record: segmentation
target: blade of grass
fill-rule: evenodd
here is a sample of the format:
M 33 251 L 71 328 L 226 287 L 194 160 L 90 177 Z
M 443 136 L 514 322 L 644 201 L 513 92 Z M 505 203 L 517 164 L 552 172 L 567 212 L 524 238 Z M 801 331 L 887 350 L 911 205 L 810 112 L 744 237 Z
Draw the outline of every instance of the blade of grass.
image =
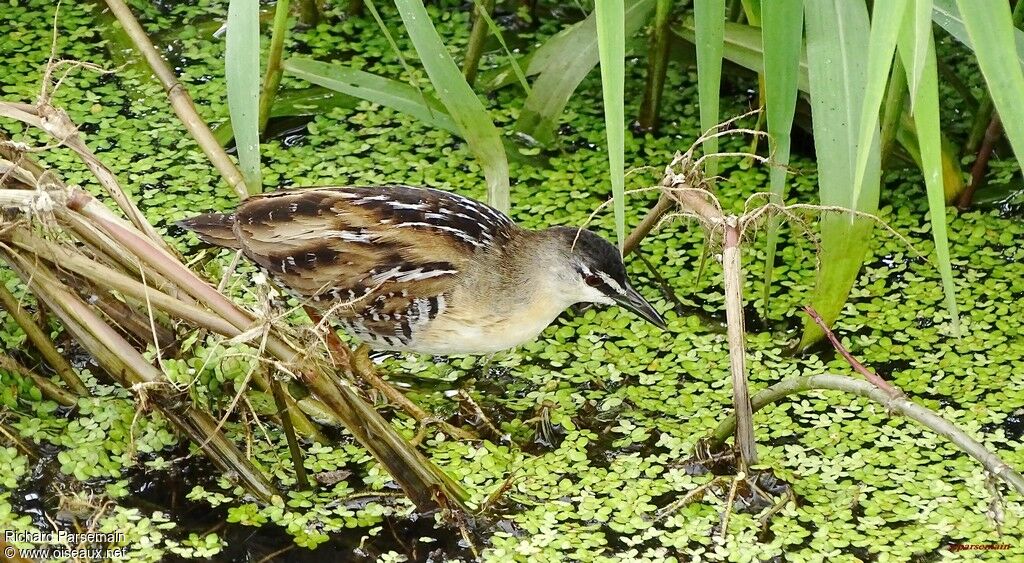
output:
M 913 105 L 921 79 L 921 73 L 926 72 L 926 65 L 924 59 L 928 51 L 928 46 L 932 41 L 931 17 L 933 5 L 931 0 L 907 0 L 907 11 L 904 17 L 912 21 L 912 25 L 907 28 L 901 28 L 901 42 L 908 41 L 913 43 L 905 48 L 913 48 L 913 65 L 914 72 L 907 76 L 910 100 Z M 904 68 L 909 71 L 910 65 L 904 64 Z M 910 33 L 908 37 L 902 37 L 906 33 Z
M 297 89 L 281 89 L 276 93 L 269 111 L 269 119 L 280 117 L 312 116 L 326 113 L 335 108 L 354 108 L 360 102 L 359 98 L 318 86 Z M 230 142 L 234 138 L 230 120 L 225 120 L 213 128 L 213 133 L 218 142 L 223 146 Z
M 259 0 L 231 0 L 228 8 L 225 65 L 228 104 L 240 167 L 249 194 L 262 192 L 260 168 L 259 121 L 260 66 L 259 59 Z
M 441 103 L 431 96 L 427 95 L 404 83 L 338 64 L 321 62 L 306 58 L 293 57 L 283 62 L 283 68 L 290 74 L 326 88 L 388 107 L 410 115 L 432 126 L 460 135 L 460 129 Z
M 624 6 L 622 0 L 596 1 L 595 7 L 602 85 L 609 166 L 609 173 L 611 182 L 616 235 L 620 252 L 622 252 L 625 236 L 624 171 L 624 137 L 625 133 L 624 96 L 625 61 Z
M 929 40 L 922 46 L 919 40 L 922 34 L 921 19 L 908 17 L 902 26 L 900 38 L 899 53 L 907 74 L 907 83 L 918 79 L 918 88 L 911 91 L 911 106 L 915 121 L 923 175 L 925 180 L 928 197 L 932 230 L 939 270 L 942 279 L 946 306 L 952 320 L 953 333 L 958 335 L 960 328 L 946 226 L 945 197 L 940 129 L 940 111 L 938 93 L 938 81 L 934 43 L 931 39 L 930 19 L 924 19 L 926 32 Z M 924 0 L 912 0 L 920 4 L 931 4 Z M 917 51 L 922 48 L 926 51 L 922 54 Z
M 372 16 L 384 35 L 389 45 L 401 64 L 409 85 L 420 95 L 427 107 L 428 111 L 431 111 L 431 107 L 417 81 L 416 73 L 406 59 L 394 38 L 388 25 L 386 24 L 376 8 L 375 3 L 371 0 L 365 0 L 364 4 L 369 10 Z
M 804 0 L 809 79 L 815 149 L 818 161 L 819 191 L 821 203 L 827 206 L 849 206 L 858 141 L 855 125 L 859 123 L 867 77 L 867 67 L 864 53 L 868 52 L 870 24 L 864 3 L 844 0 Z M 824 216 L 821 221 L 821 246 L 820 264 L 811 303 L 829 325 L 838 316 L 863 261 L 872 225 L 869 220 L 857 219 L 852 223 L 843 216 Z M 863 142 L 871 144 L 862 190 L 855 207 L 859 212 L 876 213 L 880 178 L 878 134 L 874 133 Z M 819 326 L 811 321 L 805 324 L 800 346 L 805 347 L 824 336 Z
M 515 127 L 516 131 L 528 136 L 543 144 L 548 144 L 553 141 L 558 120 L 574 91 L 599 61 L 596 12 L 550 40 L 534 54 L 527 68 L 527 74 L 539 73 L 533 84 L 532 94 L 526 99 Z M 655 0 L 633 0 L 625 4 L 623 32 L 625 38 L 636 33 L 648 19 L 655 5 Z
M 1024 99 L 1021 95 L 1024 90 L 1024 76 L 1015 46 L 1015 30 L 1010 9 L 1007 3 L 996 0 L 958 0 L 958 7 L 997 112 L 1001 120 L 1007 137 L 1019 162 L 1024 162 Z
M 500 133 L 493 123 L 485 107 L 469 85 L 439 36 L 421 0 L 395 0 L 396 6 L 423 65 L 439 97 L 466 140 L 470 150 L 478 160 L 487 182 L 489 203 L 498 209 L 507 212 L 509 208 L 509 189 L 508 164 Z
M 798 80 L 802 51 L 803 23 L 803 8 L 801 0 L 773 0 L 771 9 L 762 11 L 762 36 L 764 56 L 764 75 L 765 110 L 771 155 L 770 190 L 782 202 L 786 194 L 786 169 L 790 161 L 791 135 L 798 92 Z M 763 300 L 765 317 L 767 313 L 778 237 L 778 221 L 771 220 L 767 229 L 767 255 L 765 268 Z
M 491 17 L 486 10 L 480 9 L 480 0 L 474 0 L 479 9 L 478 13 L 486 23 L 489 28 L 490 32 L 498 41 L 504 51 L 510 66 L 515 75 L 527 96 L 531 95 L 531 90 L 523 70 L 518 61 L 509 48 L 504 38 L 500 28 Z
M 701 129 L 707 132 L 719 123 L 720 86 L 723 51 L 725 0 L 694 0 L 695 40 L 697 56 L 699 109 Z M 717 159 L 707 158 L 705 166 L 705 175 L 709 178 L 713 178 L 717 175 L 718 167 Z M 719 143 L 717 136 L 704 141 L 703 149 L 705 155 L 717 152 Z

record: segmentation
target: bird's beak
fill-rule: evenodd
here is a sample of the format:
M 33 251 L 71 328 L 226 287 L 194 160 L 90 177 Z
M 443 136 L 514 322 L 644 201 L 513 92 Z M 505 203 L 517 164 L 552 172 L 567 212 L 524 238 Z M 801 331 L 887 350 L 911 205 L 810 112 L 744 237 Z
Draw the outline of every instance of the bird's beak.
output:
M 632 287 L 626 286 L 624 294 L 617 294 L 610 296 L 617 304 L 631 311 L 661 329 L 666 330 L 667 326 L 664 320 L 658 312 L 637 292 Z

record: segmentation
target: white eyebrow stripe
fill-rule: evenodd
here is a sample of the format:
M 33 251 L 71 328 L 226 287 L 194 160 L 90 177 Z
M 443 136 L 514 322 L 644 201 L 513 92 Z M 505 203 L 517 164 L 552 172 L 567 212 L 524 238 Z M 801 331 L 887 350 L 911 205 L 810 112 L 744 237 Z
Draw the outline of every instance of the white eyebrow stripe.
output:
M 597 275 L 610 287 L 618 293 L 623 294 L 625 293 L 625 289 L 619 283 L 602 271 L 596 271 Z

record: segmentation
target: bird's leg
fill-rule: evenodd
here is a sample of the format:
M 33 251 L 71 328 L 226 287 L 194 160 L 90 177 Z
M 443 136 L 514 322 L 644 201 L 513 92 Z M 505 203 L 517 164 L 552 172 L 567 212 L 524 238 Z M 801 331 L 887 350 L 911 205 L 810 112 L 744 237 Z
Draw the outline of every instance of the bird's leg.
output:
M 392 403 L 396 405 L 412 417 L 419 423 L 424 425 L 434 422 L 446 433 L 456 439 L 471 440 L 480 439 L 473 432 L 459 428 L 440 420 L 426 412 L 378 375 L 369 356 L 369 347 L 362 343 L 354 352 L 350 360 L 350 364 L 354 373 L 384 395 Z
M 325 335 L 326 344 L 332 361 L 336 366 L 342 366 L 348 364 L 353 373 L 386 397 L 388 401 L 396 405 L 422 425 L 427 420 L 437 420 L 430 415 L 379 376 L 369 358 L 369 348 L 363 343 L 353 352 L 346 346 L 328 325 Z M 437 421 L 438 425 L 449 435 L 456 439 L 473 440 L 479 439 L 473 432 L 455 427 L 442 421 Z M 321 324 L 323 316 L 307 304 L 304 309 L 314 324 Z

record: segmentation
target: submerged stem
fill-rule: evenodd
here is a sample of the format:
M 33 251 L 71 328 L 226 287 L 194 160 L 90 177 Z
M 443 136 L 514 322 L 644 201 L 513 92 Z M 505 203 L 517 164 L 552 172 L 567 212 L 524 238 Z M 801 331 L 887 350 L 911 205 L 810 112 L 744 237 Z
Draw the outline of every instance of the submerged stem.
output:
M 955 446 L 981 463 L 987 470 L 1013 487 L 1024 496 L 1024 477 L 995 454 L 987 450 L 984 445 L 972 438 L 964 431 L 932 410 L 912 402 L 906 397 L 894 397 L 871 383 L 847 376 L 831 374 L 816 375 L 788 378 L 756 394 L 750 402 L 754 412 L 768 405 L 782 400 L 790 395 L 816 389 L 836 390 L 851 393 L 874 401 L 884 406 L 887 412 L 904 416 L 949 439 Z M 722 421 L 709 438 L 710 446 L 721 446 L 737 426 L 735 415 L 730 415 Z

